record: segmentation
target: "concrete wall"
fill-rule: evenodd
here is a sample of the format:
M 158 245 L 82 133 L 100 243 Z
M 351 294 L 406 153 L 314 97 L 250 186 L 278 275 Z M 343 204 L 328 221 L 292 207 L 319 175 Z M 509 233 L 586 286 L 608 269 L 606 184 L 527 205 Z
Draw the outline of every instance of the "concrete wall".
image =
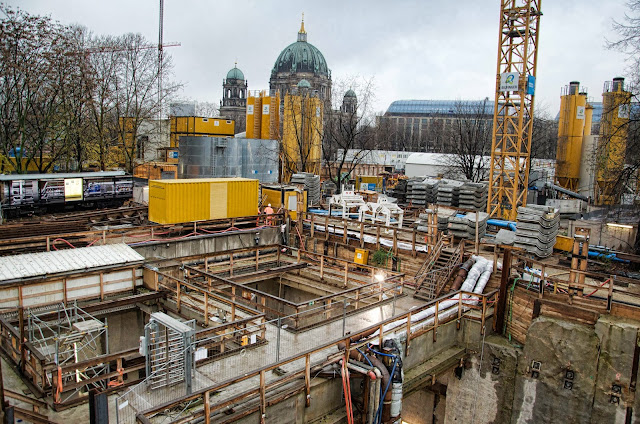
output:
M 474 342 L 465 344 L 469 355 L 460 380 L 450 371 L 447 376 L 445 423 L 473 422 L 477 424 L 501 423 L 524 424 L 553 423 L 583 423 L 588 424 L 611 423 L 640 423 L 640 401 L 632 388 L 635 380 L 633 363 L 637 360 L 638 333 L 640 329 L 640 322 L 607 316 L 601 317 L 594 327 L 550 318 L 544 316 L 534 320 L 528 332 L 524 348 L 510 344 L 506 338 L 495 335 L 486 338 L 483 346 L 473 346 Z M 620 403 L 611 402 L 613 383 L 621 387 Z M 533 375 L 532 361 L 540 362 L 539 375 Z M 567 370 L 573 371 L 573 379 L 567 379 Z
M 258 245 L 265 245 L 281 243 L 281 234 L 279 228 L 263 228 L 259 230 L 228 234 L 220 234 L 187 239 L 162 242 L 149 243 L 137 246 L 132 246 L 135 250 L 147 259 L 169 259 L 242 248 L 256 246 L 255 239 L 256 233 L 260 233 L 260 239 Z
M 137 309 L 114 313 L 107 316 L 107 320 L 109 335 L 109 349 L 111 353 L 117 352 L 134 348 L 139 346 L 139 337 L 144 335 L 145 314 L 141 309 Z

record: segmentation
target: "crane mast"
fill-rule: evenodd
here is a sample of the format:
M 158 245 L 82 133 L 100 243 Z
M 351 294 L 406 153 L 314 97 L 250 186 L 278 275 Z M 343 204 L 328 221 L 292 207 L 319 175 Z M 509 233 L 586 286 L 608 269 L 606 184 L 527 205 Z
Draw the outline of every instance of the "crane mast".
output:
M 526 205 L 527 190 L 531 158 L 530 157 L 533 123 L 535 80 L 536 72 L 541 0 L 501 0 L 499 41 L 491 156 L 487 212 L 492 216 L 512 220 L 517 217 L 517 207 Z

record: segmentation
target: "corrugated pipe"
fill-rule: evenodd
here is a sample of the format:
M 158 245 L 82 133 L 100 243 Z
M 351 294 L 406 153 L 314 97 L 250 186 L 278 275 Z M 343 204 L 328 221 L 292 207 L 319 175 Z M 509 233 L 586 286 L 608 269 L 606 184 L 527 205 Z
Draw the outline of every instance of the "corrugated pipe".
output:
M 482 293 L 493 270 L 493 262 L 478 256 L 472 256 L 475 262 L 461 288 L 462 291 L 478 293 Z M 419 312 L 412 316 L 412 322 L 423 321 L 412 326 L 412 330 L 416 330 L 434 322 L 435 306 L 431 306 L 423 311 Z M 441 301 L 439 307 L 439 321 L 456 313 L 459 300 L 456 299 Z M 395 336 L 389 335 L 384 336 L 384 340 L 390 340 L 396 337 L 402 337 L 406 332 L 405 325 L 408 319 L 404 318 L 384 325 L 383 329 L 385 333 L 399 327 L 403 327 L 403 329 L 397 332 Z M 462 300 L 463 304 L 475 304 L 477 300 L 476 296 L 462 295 Z M 480 278 L 486 271 L 486 278 Z M 378 335 L 377 330 L 373 335 Z
M 452 291 L 456 291 L 459 290 L 469 271 L 474 263 L 473 257 L 469 259 L 460 266 L 457 275 L 455 279 L 451 288 Z

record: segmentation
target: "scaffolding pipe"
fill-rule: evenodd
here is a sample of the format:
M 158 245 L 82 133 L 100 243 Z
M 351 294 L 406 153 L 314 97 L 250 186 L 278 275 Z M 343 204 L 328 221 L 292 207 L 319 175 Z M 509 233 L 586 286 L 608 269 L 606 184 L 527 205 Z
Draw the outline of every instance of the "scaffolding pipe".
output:
M 493 270 L 493 262 L 480 256 L 472 256 L 475 263 L 461 288 L 462 291 L 480 294 L 483 292 L 487 282 Z M 412 316 L 412 322 L 423 321 L 412 326 L 412 330 L 416 330 L 432 323 L 433 324 L 436 306 L 432 306 Z M 446 318 L 457 312 L 458 299 L 449 299 L 439 303 L 438 308 L 439 312 L 438 314 L 439 320 Z M 389 323 L 383 326 L 383 332 L 386 333 L 402 325 L 403 329 L 394 335 L 384 335 L 383 340 L 389 340 L 405 336 L 406 332 L 405 325 L 408 319 L 405 318 Z M 477 301 L 477 297 L 469 295 L 462 295 L 463 304 L 475 304 Z M 374 337 L 379 335 L 379 330 L 372 334 Z M 487 278 L 479 278 L 485 274 Z M 427 318 L 429 319 L 422 321 Z

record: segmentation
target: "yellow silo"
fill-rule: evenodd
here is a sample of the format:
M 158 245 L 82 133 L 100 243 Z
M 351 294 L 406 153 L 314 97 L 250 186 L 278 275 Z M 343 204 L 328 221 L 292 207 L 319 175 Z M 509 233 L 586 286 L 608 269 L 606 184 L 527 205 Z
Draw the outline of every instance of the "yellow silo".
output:
M 320 173 L 322 149 L 323 119 L 323 105 L 321 100 L 313 93 L 298 84 L 299 89 L 290 94 L 285 94 L 282 142 L 282 164 L 283 182 L 289 182 L 293 173 L 301 172 Z
M 631 93 L 624 90 L 624 78 L 614 78 L 612 82 L 607 81 L 604 86 L 602 109 L 602 117 L 600 123 L 600 135 L 596 151 L 596 180 L 595 201 L 596 205 L 612 205 L 618 203 L 621 192 L 621 179 L 624 166 L 628 132 L 627 128 L 629 120 Z
M 280 96 L 279 91 L 275 90 L 268 92 L 266 90 L 261 93 L 262 100 L 262 112 L 261 135 L 261 139 L 279 139 L 280 115 Z
M 564 88 L 561 98 L 561 102 L 558 131 L 558 142 L 556 158 L 556 178 L 558 185 L 573 191 L 577 191 L 580 174 L 580 168 L 583 137 L 586 125 L 587 94 L 579 91 L 579 82 L 574 81 Z
M 260 91 L 249 91 L 247 98 L 246 125 L 246 138 L 251 139 L 261 139 L 262 113 L 262 99 Z

